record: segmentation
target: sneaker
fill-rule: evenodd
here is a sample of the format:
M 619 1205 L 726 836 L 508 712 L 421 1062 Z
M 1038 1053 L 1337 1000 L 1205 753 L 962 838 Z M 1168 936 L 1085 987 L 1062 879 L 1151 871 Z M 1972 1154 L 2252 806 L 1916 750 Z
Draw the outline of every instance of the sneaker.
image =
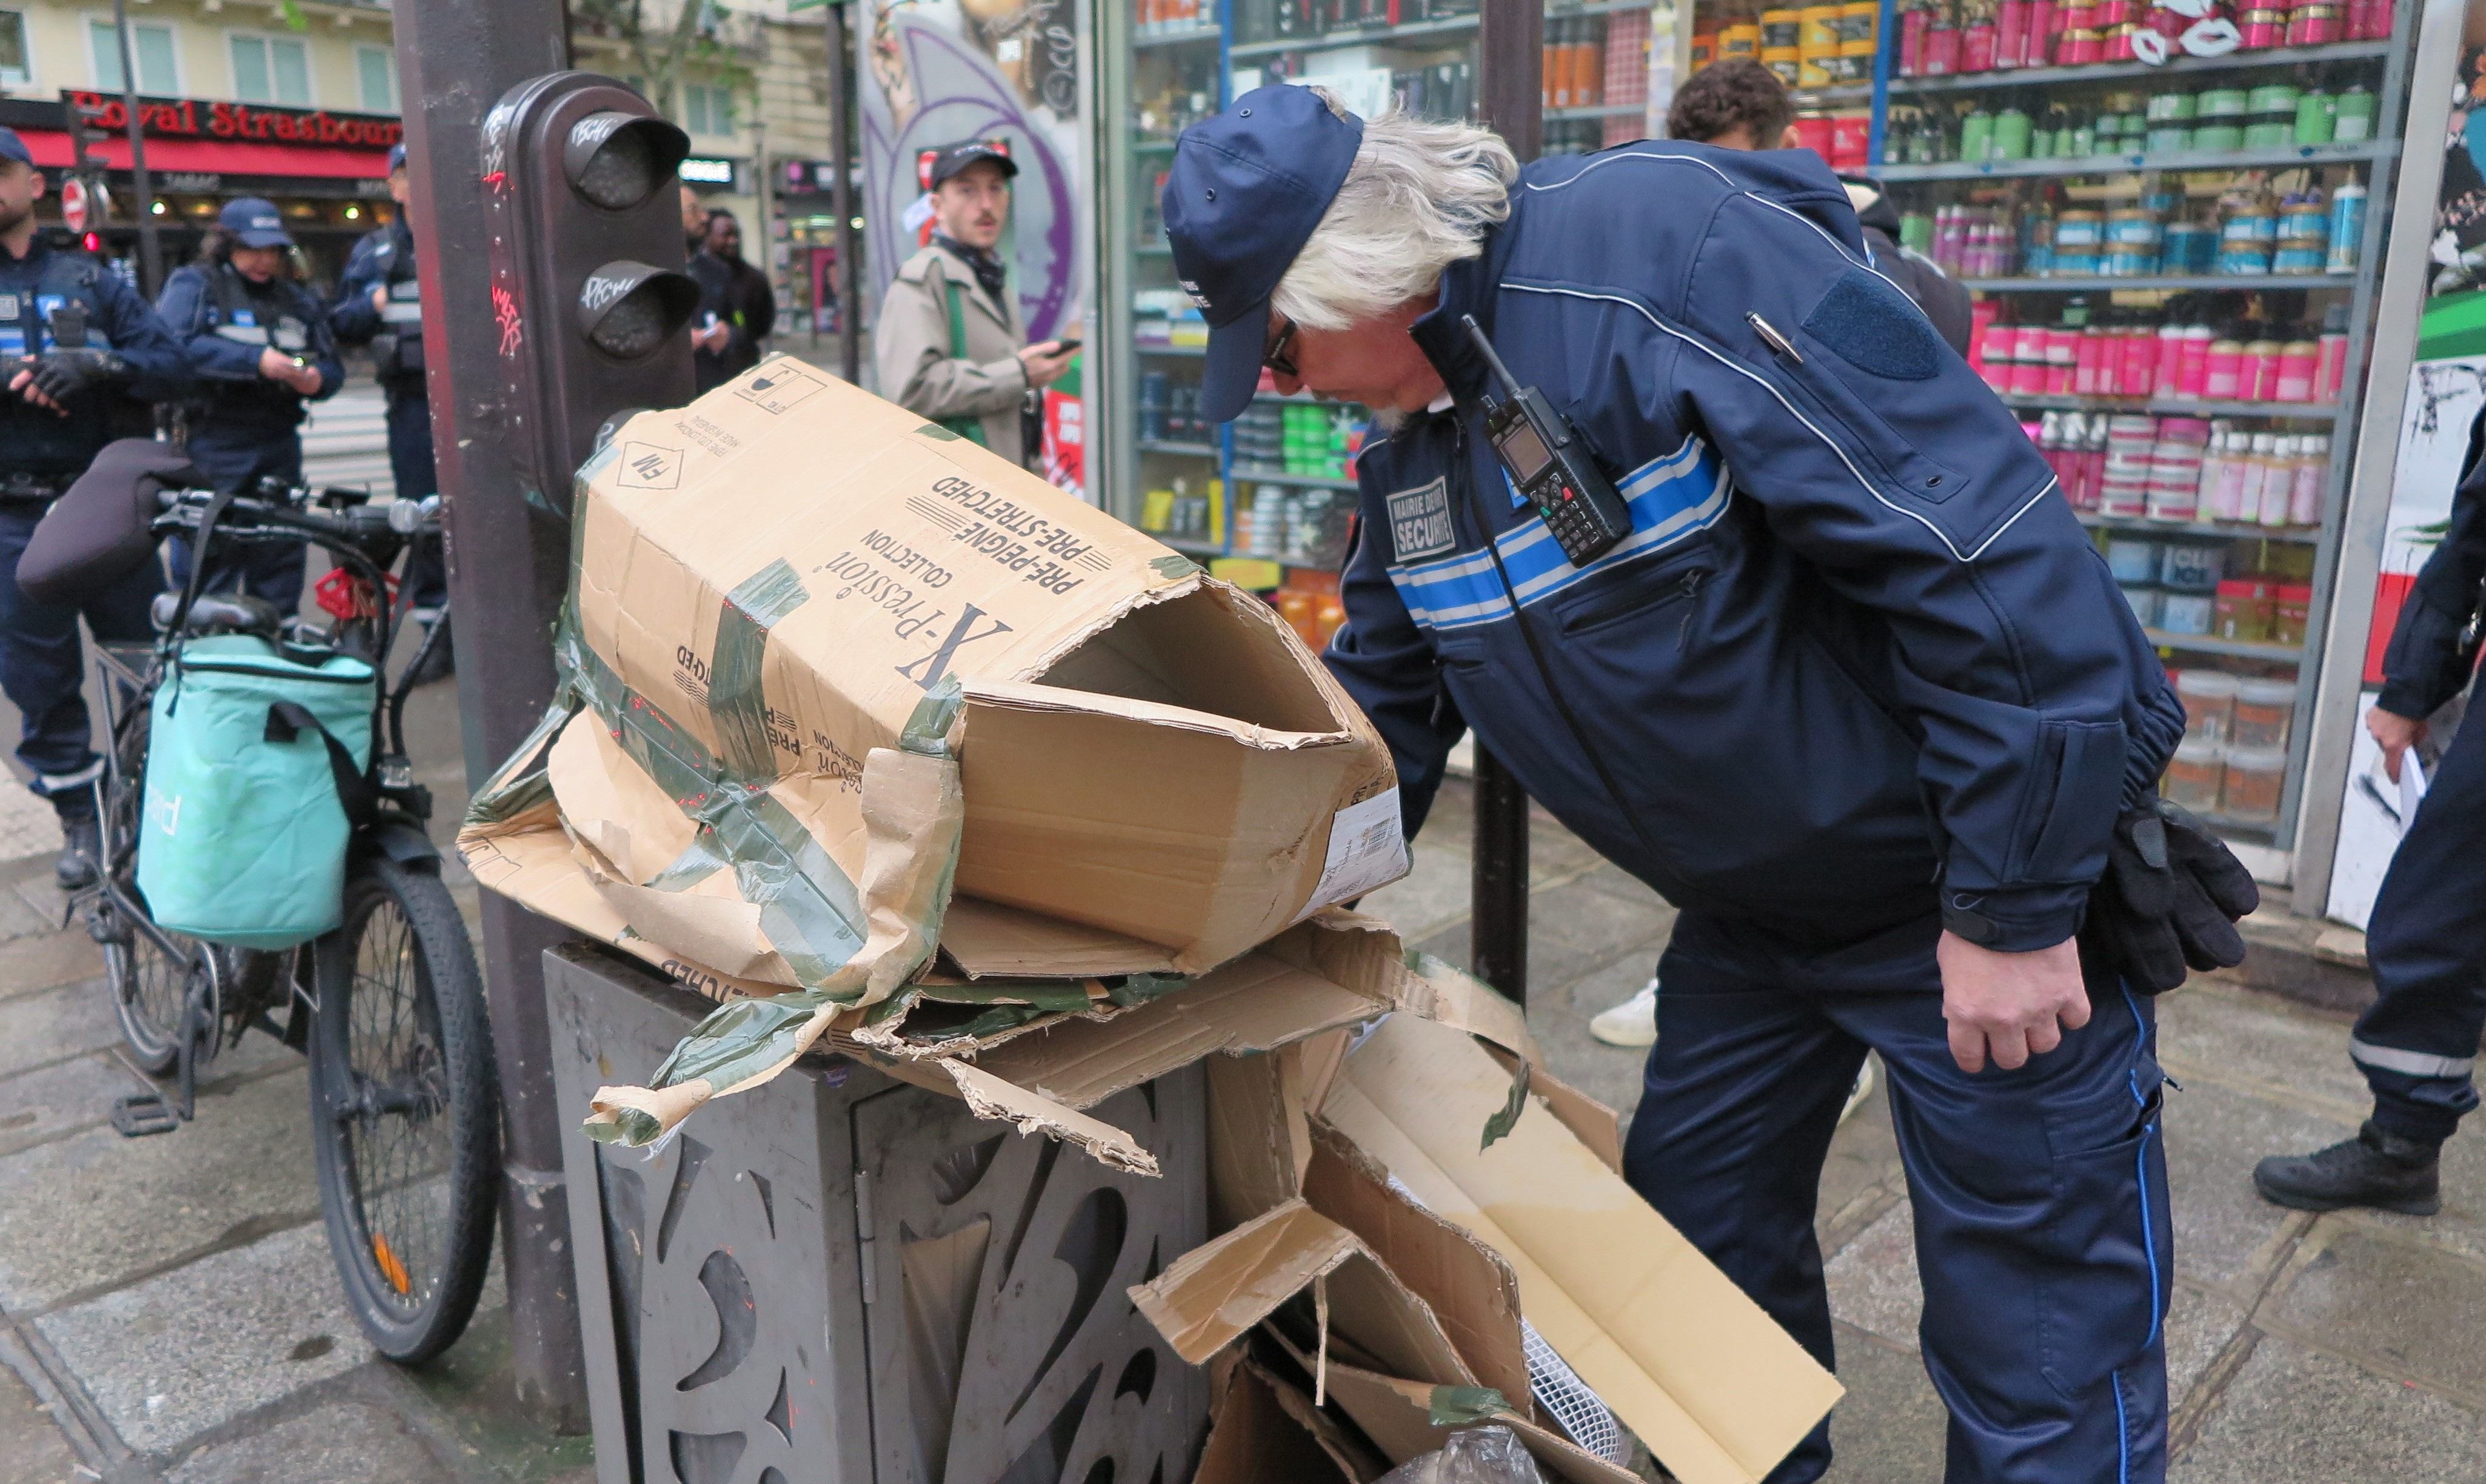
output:
M 1870 1096 L 1875 1085 L 1874 1059 L 1869 1056 L 1861 1065 L 1854 1084 L 1838 1116 L 1838 1122 L 1842 1124 L 1855 1114 Z
M 1653 1045 L 1657 1039 L 1656 1009 L 1659 981 L 1653 976 L 1636 994 L 1626 1001 L 1595 1015 L 1588 1024 L 1591 1034 L 1604 1043 L 1620 1047 L 1636 1048 Z
M 93 885 L 97 878 L 96 862 L 100 854 L 100 840 L 97 818 L 92 812 L 63 814 L 61 821 L 65 844 L 55 864 L 55 883 L 63 893 L 73 893 Z
M 2294 1209 L 2325 1211 L 2362 1206 L 2416 1215 L 2433 1215 L 2439 1210 L 2438 1145 L 2385 1133 L 2368 1119 L 2356 1137 L 2306 1156 L 2276 1156 L 2259 1161 L 2252 1174 L 2257 1191 L 2269 1201 Z

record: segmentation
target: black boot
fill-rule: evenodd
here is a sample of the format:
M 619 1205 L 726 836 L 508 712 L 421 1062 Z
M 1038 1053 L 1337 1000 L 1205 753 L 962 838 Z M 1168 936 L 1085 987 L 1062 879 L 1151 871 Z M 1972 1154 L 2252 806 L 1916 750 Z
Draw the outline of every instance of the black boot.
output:
M 2438 1171 L 2439 1145 L 2386 1133 L 2368 1119 L 2356 1137 L 2306 1156 L 2276 1156 L 2259 1161 L 2253 1172 L 2254 1185 L 2264 1197 L 2280 1205 L 2302 1210 L 2328 1211 L 2362 1206 L 2417 1215 L 2433 1215 L 2440 1209 Z
M 65 844 L 55 864 L 55 883 L 63 893 L 72 893 L 93 885 L 97 878 L 97 861 L 101 853 L 97 816 L 90 811 L 62 811 L 60 819 Z

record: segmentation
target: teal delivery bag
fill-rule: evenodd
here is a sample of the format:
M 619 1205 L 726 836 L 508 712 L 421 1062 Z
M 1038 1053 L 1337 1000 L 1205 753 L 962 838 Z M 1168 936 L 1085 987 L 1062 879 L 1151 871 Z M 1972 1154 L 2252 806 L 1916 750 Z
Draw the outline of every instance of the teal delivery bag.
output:
M 227 635 L 188 640 L 153 698 L 137 861 L 137 884 L 154 922 L 168 930 L 240 948 L 275 950 L 306 942 L 340 925 L 349 826 L 347 801 L 367 798 L 362 778 L 370 758 L 377 678 L 373 665 L 351 656 L 274 645 L 254 635 Z

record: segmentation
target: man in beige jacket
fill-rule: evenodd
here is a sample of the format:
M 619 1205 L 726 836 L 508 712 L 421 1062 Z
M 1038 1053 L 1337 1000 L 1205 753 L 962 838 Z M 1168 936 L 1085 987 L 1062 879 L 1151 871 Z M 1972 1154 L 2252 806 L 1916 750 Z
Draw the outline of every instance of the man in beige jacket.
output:
M 1016 295 L 1007 288 L 1004 265 L 994 251 L 1007 221 L 1016 166 L 1004 150 L 986 141 L 969 141 L 944 148 L 934 154 L 927 173 L 936 225 L 931 243 L 906 261 L 885 292 L 873 341 L 881 392 L 905 407 L 1024 465 L 1037 451 L 1024 446 L 1021 413 L 1030 393 L 1063 375 L 1078 343 L 1055 341 L 1026 346 Z

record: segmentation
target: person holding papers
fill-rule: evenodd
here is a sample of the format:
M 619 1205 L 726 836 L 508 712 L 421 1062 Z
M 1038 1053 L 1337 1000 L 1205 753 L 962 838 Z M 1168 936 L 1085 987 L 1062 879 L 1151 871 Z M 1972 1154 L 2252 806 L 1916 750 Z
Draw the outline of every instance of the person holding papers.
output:
M 2375 1096 L 2374 1112 L 2356 1137 L 2309 1155 L 2267 1158 L 2254 1168 L 2255 1184 L 2266 1199 L 2308 1211 L 2362 1205 L 2425 1216 L 2439 1210 L 2438 1155 L 2463 1115 L 2479 1105 L 2472 1073 L 2486 1020 L 2486 719 L 2472 718 L 2452 738 L 2413 814 L 2380 889 L 2368 925 L 2367 951 L 2379 997 L 2357 1024 L 2350 1051 Z M 2389 778 L 2409 796 L 2415 748 L 2428 735 L 2427 719 L 2472 683 L 2481 644 L 2481 584 L 2486 584 L 2486 412 L 2473 425 L 2446 535 L 2420 572 L 2399 616 L 2385 660 L 2387 682 L 2366 720 Z

